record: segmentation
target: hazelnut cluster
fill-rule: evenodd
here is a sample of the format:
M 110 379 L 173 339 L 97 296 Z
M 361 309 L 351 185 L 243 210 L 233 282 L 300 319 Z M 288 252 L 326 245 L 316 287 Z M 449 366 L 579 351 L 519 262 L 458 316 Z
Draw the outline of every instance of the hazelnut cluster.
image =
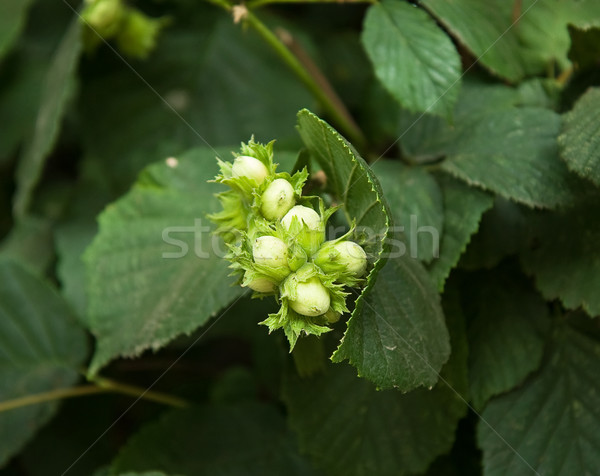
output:
M 279 311 L 260 323 L 268 326 L 270 331 L 283 328 L 292 349 L 301 333 L 319 335 L 330 330 L 329 325 L 337 321 L 343 313 L 348 311 L 346 304 L 347 286 L 360 286 L 367 269 L 367 255 L 360 245 L 348 239 L 354 229 L 339 238 L 326 242 L 326 223 L 338 207 L 325 208 L 322 198 L 302 196 L 302 190 L 308 176 L 306 168 L 292 175 L 275 171 L 277 166 L 273 161 L 273 142 L 263 145 L 252 140 L 247 144 L 242 144 L 241 153 L 230 163 L 218 159 L 221 173 L 213 181 L 229 186 L 228 190 L 217 195 L 223 207 L 221 211 L 208 217 L 218 225 L 216 232 L 222 235 L 229 247 L 228 258 L 241 286 L 253 289 L 255 297 L 275 296 L 281 305 Z M 318 204 L 317 210 L 312 207 L 313 202 Z

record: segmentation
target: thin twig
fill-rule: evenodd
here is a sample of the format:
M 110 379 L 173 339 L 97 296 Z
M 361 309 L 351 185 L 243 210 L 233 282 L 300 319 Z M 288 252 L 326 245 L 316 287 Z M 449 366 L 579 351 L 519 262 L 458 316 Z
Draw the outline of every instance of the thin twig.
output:
M 296 76 L 300 79 L 313 95 L 321 104 L 335 123 L 353 144 L 359 149 L 363 148 L 366 143 L 364 135 L 341 102 L 336 102 L 332 97 L 337 97 L 334 92 L 331 96 L 331 91 L 326 92 L 321 83 L 320 84 L 306 67 L 288 47 L 261 21 L 250 11 L 246 10 L 242 18 L 239 17 L 239 11 L 237 11 L 238 19 L 242 19 L 258 33 L 263 39 L 288 66 Z
M 164 404 L 169 406 L 181 408 L 189 406 L 189 402 L 180 398 L 160 392 L 151 391 L 147 391 L 143 388 L 118 382 L 100 377 L 93 380 L 93 384 L 58 389 L 25 396 L 0 402 L 0 412 L 8 411 L 27 406 L 50 402 L 57 400 L 104 393 L 115 393 L 122 394 L 134 397 L 139 397 L 143 394 L 144 399 Z

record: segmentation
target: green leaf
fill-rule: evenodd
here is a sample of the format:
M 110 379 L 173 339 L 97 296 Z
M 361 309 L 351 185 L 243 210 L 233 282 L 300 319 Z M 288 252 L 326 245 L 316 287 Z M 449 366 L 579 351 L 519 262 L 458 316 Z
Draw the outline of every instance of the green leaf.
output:
M 437 380 L 437 372 L 449 356 L 448 338 L 437 294 L 420 264 L 415 260 L 402 256 L 388 263 L 371 291 L 363 290 L 348 324 L 346 334 L 332 359 L 337 362 L 347 359 L 356 366 L 360 375 L 368 378 L 383 388 L 395 386 L 407 391 L 421 385 L 433 385 Z M 308 149 L 325 171 L 334 193 L 345 205 L 345 211 L 349 220 L 356 219 L 358 227 L 369 227 L 378 238 L 386 237 L 388 227 L 387 206 L 383 203 L 379 185 L 371 170 L 342 137 L 323 121 L 306 110 L 299 113 L 299 131 Z M 378 258 L 383 250 L 383 241 L 379 239 L 366 250 Z M 374 276 L 383 260 L 378 260 L 368 279 L 369 286 L 373 286 Z
M 159 42 L 149 61 L 135 66 L 138 73 L 154 90 L 147 86 L 116 58 L 113 62 L 106 61 L 106 66 L 84 82 L 82 89 L 82 115 L 85 150 L 105 166 L 121 189 L 126 189 L 141 169 L 148 164 L 182 152 L 192 147 L 238 144 L 254 134 L 256 140 L 265 142 L 275 137 L 280 148 L 297 149 L 299 141 L 293 129 L 297 111 L 311 102 L 310 95 L 254 33 L 234 25 L 230 18 L 211 7 L 196 3 L 191 24 L 183 21 L 163 31 Z M 128 127 L 115 128 L 115 119 Z
M 41 275 L 47 270 L 55 257 L 52 228 L 52 224 L 49 219 L 32 216 L 26 216 L 12 228 L 9 234 L 0 244 L 0 256 L 8 257 L 27 265 Z
M 82 163 L 82 175 L 73 190 L 71 200 L 63 216 L 54 229 L 55 242 L 58 259 L 56 272 L 60 281 L 62 294 L 80 317 L 86 313 L 87 303 L 85 284 L 86 271 L 82 257 L 85 250 L 92 242 L 98 231 L 96 217 L 111 200 L 115 198 L 108 185 L 103 179 L 106 174 L 102 169 L 98 169 L 93 167 L 97 162 L 84 159 Z
M 22 217 L 29 206 L 34 189 L 42 173 L 45 159 L 51 151 L 59 132 L 66 105 L 73 93 L 76 69 L 81 49 L 81 25 L 77 17 L 72 22 L 60 43 L 48 71 L 45 81 L 32 139 L 27 142 L 17 169 L 17 190 L 14 201 L 14 210 L 17 217 Z
M 484 474 L 491 476 L 540 474 L 558 476 L 595 474 L 600 464 L 600 435 L 597 430 L 600 423 L 598 412 L 600 405 L 600 386 L 597 376 L 598 361 L 600 357 L 600 342 L 569 328 L 565 325 L 559 328 L 554 342 L 550 349 L 542 369 L 517 390 L 495 399 L 490 402 L 483 413 L 478 429 L 478 442 L 483 451 Z
M 463 294 L 468 300 L 464 307 L 467 319 L 469 344 L 469 378 L 470 396 L 475 409 L 481 409 L 490 398 L 513 388 L 523 381 L 528 375 L 539 367 L 542 358 L 545 333 L 549 323 L 548 309 L 545 300 L 532 289 L 530 284 L 518 271 L 503 269 L 473 274 L 463 285 Z
M 550 78 L 533 78 L 522 82 L 517 86 L 518 98 L 517 105 L 521 107 L 536 107 L 554 110 L 560 109 L 561 97 L 563 86 L 558 79 Z
M 77 381 L 79 368 L 87 355 L 86 335 L 76 323 L 70 310 L 53 288 L 14 262 L 0 259 L 0 402 L 71 386 Z M 56 411 L 56 402 L 17 408 L 0 413 L 0 467 L 33 436 L 37 429 L 48 421 Z
M 548 110 L 533 108 L 514 108 L 491 113 L 482 117 L 478 117 L 462 128 L 462 134 L 457 139 L 448 157 L 442 164 L 442 169 L 469 183 L 494 192 L 504 197 L 532 207 L 553 208 L 571 203 L 573 199 L 574 179 L 558 156 L 557 138 L 560 126 L 560 116 Z
M 568 309 L 575 309 L 581 306 L 592 316 L 600 316 L 600 294 L 597 289 L 600 278 L 600 255 L 598 244 L 600 242 L 599 197 L 595 195 L 581 202 L 576 206 L 559 213 L 542 213 L 532 217 L 535 245 L 523 251 L 522 259 L 525 270 L 534 276 L 537 287 L 547 299 L 559 298 Z
M 525 245 L 531 232 L 531 227 L 525 209 L 517 204 L 496 196 L 493 208 L 484 213 L 477 234 L 473 236 L 465 252 L 460 258 L 460 267 L 467 269 L 492 268 L 501 262 L 505 257 L 517 254 Z
M 472 119 L 476 116 L 480 117 L 493 112 L 510 109 L 520 103 L 519 91 L 513 87 L 495 82 L 491 81 L 488 77 L 482 74 L 471 76 L 466 76 L 464 79 L 455 113 L 457 119 L 464 123 Z
M 145 170 L 138 182 L 127 195 L 107 208 L 99 217 L 100 232 L 84 256 L 88 274 L 88 313 L 85 317 L 86 324 L 97 339 L 97 347 L 89 372 L 93 375 L 110 360 L 118 356 L 136 356 L 146 349 L 158 349 L 180 334 L 189 334 L 242 293 L 242 287 L 232 287 L 226 262 L 222 257 L 226 252 L 224 244 L 212 234 L 206 214 L 218 210 L 219 204 L 214 194 L 218 189 L 218 185 L 206 183 L 217 173 L 214 151 L 205 149 L 196 149 L 177 158 L 170 158 Z
M 426 12 L 407 3 L 390 0 L 385 0 L 370 7 L 366 16 L 362 36 L 362 42 L 373 64 L 377 77 L 391 94 L 408 110 L 431 113 L 449 117 L 458 96 L 461 74 L 461 63 L 459 55 L 450 39 L 436 24 Z
M 11 74 L 3 79 L 0 94 L 0 121 L 3 125 L 2 141 L 0 141 L 0 163 L 10 158 L 17 148 L 34 126 L 41 88 L 46 70 L 46 60 L 48 53 L 45 48 L 25 44 L 23 47 L 17 49 L 10 61 L 5 61 L 6 67 L 10 67 Z M 19 110 L 19 114 L 14 113 Z
M 423 262 L 428 263 L 439 255 L 439 239 L 443 230 L 444 218 L 444 209 L 442 193 L 436 181 L 428 172 L 421 168 L 404 166 L 398 161 L 380 160 L 374 164 L 373 169 L 381 184 L 392 213 L 396 234 L 410 249 L 410 256 Z
M 293 440 L 286 429 L 284 419 L 274 408 L 259 404 L 242 404 L 235 406 L 208 406 L 168 412 L 155 422 L 146 426 L 125 445 L 111 467 L 110 474 L 116 475 L 129 471 L 139 471 L 160 470 L 168 473 L 192 475 L 265 475 L 314 475 L 315 473 L 306 461 L 297 453 Z
M 555 65 L 562 69 L 568 68 L 570 64 L 567 58 L 567 52 L 569 48 L 569 38 L 567 30 L 567 23 L 569 19 L 569 9 L 572 4 L 578 3 L 571 0 L 545 0 L 541 1 L 531 0 L 523 0 L 519 10 L 513 10 L 513 19 L 520 17 L 519 21 L 511 31 L 520 40 L 522 51 L 535 62 L 535 68 L 529 68 L 530 72 L 541 72 L 545 65 Z
M 368 284 L 357 301 L 355 310 L 349 320 L 346 333 L 332 359 L 337 362 L 347 359 L 357 367 L 359 374 L 368 378 L 381 387 L 396 386 L 406 391 L 421 385 L 433 385 L 437 379 L 437 372 L 449 356 L 448 338 L 437 294 L 423 268 L 416 260 L 401 256 L 389 263 L 382 271 L 383 275 L 375 282 L 375 276 L 384 261 L 380 257 L 384 249 L 383 239 L 387 234 L 389 226 L 387 206 L 383 201 L 379 185 L 373 173 L 347 142 L 328 125 L 307 110 L 299 112 L 299 129 L 306 146 L 323 168 L 334 192 L 344 204 L 349 220 L 356 219 L 357 227 L 368 227 L 378 240 L 366 248 L 367 252 L 377 258 L 374 268 L 368 276 Z
M 448 131 L 452 128 L 443 118 L 426 114 L 413 113 L 403 109 L 397 109 L 398 117 L 397 124 L 394 128 L 394 132 L 399 138 L 399 143 L 403 156 L 417 164 L 435 162 L 444 156 L 447 148 Z
M 477 230 L 483 213 L 493 205 L 493 197 L 486 193 L 462 183 L 446 175 L 439 175 L 438 180 L 443 194 L 445 219 L 439 257 L 430 264 L 427 269 L 432 279 L 440 291 L 443 291 L 445 282 L 451 271 L 457 264 L 462 254 L 465 250 L 472 236 Z
M 474 54 L 479 62 L 492 72 L 509 80 L 515 82 L 526 76 L 543 73 L 547 68 L 556 65 L 563 70 L 569 67 L 567 56 L 569 46 L 568 23 L 588 23 L 600 21 L 600 8 L 596 0 L 528 0 L 518 1 L 490 0 L 483 2 L 476 0 L 457 0 L 450 2 L 443 0 L 424 0 L 420 2 L 445 26 L 457 40 Z
M 367 381 L 356 378 L 351 368 L 345 365 L 329 365 L 325 373 L 308 379 L 287 374 L 283 385 L 283 397 L 289 412 L 290 424 L 297 433 L 301 449 L 331 476 L 377 475 L 382 476 L 422 473 L 435 457 L 448 451 L 452 445 L 457 422 L 467 412 L 464 397 L 467 391 L 466 361 L 467 351 L 464 324 L 455 294 L 444 302 L 452 338 L 453 354 L 441 373 L 443 379 L 431 390 L 421 389 L 405 394 L 392 390 L 379 391 Z
M 582 28 L 588 28 L 593 26 L 600 27 L 600 4 L 593 0 L 582 0 L 575 2 L 564 0 L 562 1 L 566 8 L 565 9 L 569 14 L 568 22 Z
M 346 334 L 332 358 L 335 363 L 347 359 L 357 368 L 359 376 L 367 378 L 382 388 L 396 387 L 405 392 L 420 386 L 433 386 L 438 378 L 438 373 L 450 354 L 449 338 L 437 291 L 420 262 L 405 255 L 391 257 L 381 271 L 375 284 L 369 293 L 361 295 L 356 304 L 356 309 L 348 323 Z
M 358 228 L 371 239 L 363 246 L 375 265 L 368 278 L 368 282 L 372 283 L 377 272 L 383 263 L 380 259 L 384 249 L 384 242 L 390 226 L 388 208 L 383 196 L 378 180 L 367 164 L 347 141 L 328 124 L 309 111 L 305 109 L 298 113 L 298 129 L 304 143 L 313 157 L 321 166 L 327 177 L 329 187 L 343 206 L 343 210 L 350 224 L 354 219 Z
M 24 25 L 29 8 L 34 0 L 3 0 L 0 10 L 0 61 L 7 52 L 8 52 L 19 35 Z
M 428 10 L 455 36 L 459 43 L 467 47 L 478 59 L 483 65 L 493 72 L 512 81 L 516 81 L 522 78 L 526 73 L 526 64 L 516 36 L 510 27 L 512 22 L 511 18 L 513 3 L 502 0 L 493 0 L 482 2 L 478 0 L 458 0 L 450 2 L 446 0 L 422 0 L 421 4 Z
M 504 85 L 483 81 L 476 76 L 464 76 L 453 114 L 453 125 L 442 118 L 426 114 L 412 113 L 404 109 L 399 109 L 390 96 L 379 88 L 375 88 L 366 106 L 369 110 L 369 121 L 372 135 L 381 134 L 381 129 L 398 141 L 404 157 L 417 164 L 434 162 L 444 157 L 453 148 L 455 143 L 465 134 L 469 132 L 476 118 L 494 111 L 509 109 L 520 103 L 519 92 L 515 89 Z
M 583 177 L 593 181 L 595 185 L 600 186 L 600 88 L 591 88 L 579 99 L 572 110 L 564 116 L 562 132 L 558 139 L 561 156 L 566 163 L 568 168 Z
M 22 34 L 9 56 L 2 60 L 2 78 L 0 82 L 0 124 L 2 124 L 2 139 L 0 143 L 0 163 L 12 157 L 23 140 L 31 135 L 34 126 L 46 74 L 52 59 L 52 55 L 72 19 L 72 11 L 61 4 L 45 0 L 35 2 L 28 15 L 28 26 Z M 26 5 L 28 1 L 22 1 L 22 6 Z M 0 22 L 5 18 L 0 15 Z
M 327 176 L 328 186 L 342 205 L 348 223 L 355 223 L 358 231 L 356 239 L 363 247 L 373 265 L 367 279 L 367 286 L 363 289 L 363 294 L 367 292 L 384 262 L 382 258 L 390 225 L 389 211 L 377 179 L 366 163 L 348 142 L 328 124 L 309 111 L 305 109 L 298 113 L 298 129 L 304 143 L 311 155 L 319 164 Z
M 528 53 L 540 66 L 536 72 L 542 72 L 542 68 L 547 65 L 555 66 L 566 71 L 570 66 L 568 53 L 571 43 L 568 28 L 569 23 L 588 25 L 594 22 L 600 26 L 600 5 L 594 0 L 546 0 L 542 1 L 526 0 L 522 4 L 521 14 L 523 14 L 515 31 L 522 46 Z

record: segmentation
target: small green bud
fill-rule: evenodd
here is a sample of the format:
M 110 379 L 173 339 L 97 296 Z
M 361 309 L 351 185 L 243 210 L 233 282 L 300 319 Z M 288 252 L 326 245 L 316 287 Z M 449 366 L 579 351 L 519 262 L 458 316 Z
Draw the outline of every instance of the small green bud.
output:
M 143 59 L 147 57 L 155 48 L 160 31 L 166 26 L 167 22 L 166 18 L 152 18 L 147 16 L 142 12 L 132 8 L 128 8 L 122 25 L 117 35 L 117 43 L 120 50 L 125 54 L 131 57 Z
M 277 288 L 276 284 L 266 278 L 256 278 L 246 285 L 251 289 L 257 292 L 265 293 L 269 293 L 274 292 Z
M 332 324 L 338 322 L 341 316 L 341 313 L 339 312 L 334 311 L 333 309 L 329 309 L 324 315 L 324 317 L 327 321 L 328 323 Z
M 263 236 L 258 238 L 254 241 L 252 250 L 253 254 L 253 259 L 255 263 L 276 268 L 279 267 L 288 267 L 288 249 L 285 243 L 281 240 L 272 236 Z
M 269 174 L 267 167 L 259 160 L 253 157 L 247 156 L 239 156 L 234 160 L 232 168 L 232 177 L 246 177 L 255 182 L 257 186 L 261 184 Z
M 323 244 L 314 257 L 314 263 L 322 269 L 326 273 L 341 271 L 348 273 L 357 278 L 363 277 L 367 267 L 367 258 L 366 254 L 361 246 L 351 241 L 344 241 L 338 242 L 330 241 Z
M 285 228 L 295 234 L 294 239 L 302 246 L 310 257 L 319 249 L 325 238 L 324 225 L 318 213 L 312 209 L 301 205 L 298 205 L 291 208 L 287 214 L 283 217 L 281 222 Z M 300 224 L 300 228 L 296 229 L 294 223 Z
M 284 179 L 276 179 L 268 186 L 262 196 L 262 200 L 261 211 L 264 217 L 269 220 L 280 220 L 295 204 L 294 190 L 290 182 Z
M 121 25 L 121 20 L 123 19 L 125 10 L 123 5 L 122 0 L 97 0 L 90 3 L 84 10 L 82 14 L 83 18 L 96 33 L 104 38 L 111 38 L 117 33 Z
M 317 277 L 313 277 L 305 282 L 298 283 L 296 287 L 296 300 L 289 300 L 289 304 L 292 309 L 298 313 L 305 316 L 318 316 L 324 314 L 329 309 L 330 303 L 330 296 L 328 291 L 323 285 Z

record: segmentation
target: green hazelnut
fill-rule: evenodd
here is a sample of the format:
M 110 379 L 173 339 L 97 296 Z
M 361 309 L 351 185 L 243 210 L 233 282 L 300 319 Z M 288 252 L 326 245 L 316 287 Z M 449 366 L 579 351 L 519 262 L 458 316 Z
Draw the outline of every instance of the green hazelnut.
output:
M 155 48 L 159 33 L 166 24 L 165 18 L 152 18 L 133 8 L 127 8 L 124 16 L 123 23 L 117 34 L 117 44 L 120 50 L 125 54 L 131 57 L 145 59 Z
M 260 185 L 266 178 L 269 174 L 267 167 L 259 160 L 253 157 L 247 156 L 239 156 L 234 160 L 232 168 L 232 177 L 246 177 L 258 185 Z
M 276 284 L 268 279 L 264 278 L 256 278 L 246 285 L 251 289 L 257 292 L 265 293 L 269 293 L 274 292 L 277 288 Z
M 117 33 L 124 15 L 124 8 L 122 0 L 97 0 L 89 4 L 84 10 L 82 14 L 83 19 L 100 35 L 104 37 L 111 38 Z
M 306 316 L 318 316 L 324 314 L 330 308 L 330 296 L 328 291 L 316 276 L 305 282 L 298 283 L 296 289 L 296 299 L 289 301 L 290 307 L 299 314 Z
M 292 207 L 282 219 L 282 223 L 286 229 L 290 228 L 293 218 L 296 218 L 307 226 L 309 230 L 316 231 L 320 230 L 322 225 L 321 218 L 317 212 L 310 208 L 300 205 Z
M 327 273 L 334 272 L 341 269 L 355 277 L 360 278 L 365 274 L 367 266 L 367 257 L 365 252 L 361 246 L 354 242 L 350 241 L 345 241 L 337 242 L 331 241 L 323 244 L 314 257 L 314 263 Z
M 287 267 L 288 263 L 288 249 L 286 244 L 281 240 L 272 236 L 263 236 L 258 238 L 254 241 L 252 251 L 253 255 L 253 259 L 255 263 L 276 268 L 279 267 Z
M 268 186 L 262 196 L 261 212 L 266 219 L 271 220 L 279 220 L 295 205 L 295 192 L 290 182 L 284 179 L 276 179 Z

